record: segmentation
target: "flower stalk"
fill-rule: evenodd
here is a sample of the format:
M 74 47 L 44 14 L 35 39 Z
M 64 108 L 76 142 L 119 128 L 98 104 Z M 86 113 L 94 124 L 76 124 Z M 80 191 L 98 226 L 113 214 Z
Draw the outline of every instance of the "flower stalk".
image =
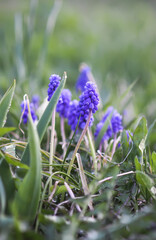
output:
M 97 161 L 96 156 L 95 149 L 92 137 L 90 131 L 89 127 L 87 130 L 87 135 L 89 142 L 91 152 L 92 156 L 94 169 L 95 173 L 96 176 L 97 174 Z
M 52 173 L 52 166 L 53 162 L 54 148 L 54 142 L 55 126 L 55 111 L 56 113 L 55 108 L 52 114 L 51 129 L 51 133 L 50 148 L 50 153 L 49 162 L 50 166 L 49 167 L 49 172 L 51 176 Z M 52 191 L 50 190 L 52 185 L 52 184 L 52 177 L 49 183 L 49 193 Z
M 66 147 L 66 138 L 64 124 L 64 117 L 61 117 L 60 123 L 61 131 L 62 143 L 63 155 L 63 159 L 64 159 L 66 152 L 67 148 Z

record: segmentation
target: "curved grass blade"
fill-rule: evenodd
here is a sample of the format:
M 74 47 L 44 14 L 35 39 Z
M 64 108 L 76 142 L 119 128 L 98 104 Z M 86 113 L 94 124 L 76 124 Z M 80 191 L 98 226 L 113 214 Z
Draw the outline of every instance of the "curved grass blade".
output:
M 7 163 L 12 165 L 16 167 L 21 167 L 19 168 L 27 169 L 28 171 L 29 167 L 29 166 L 25 164 L 21 163 L 21 161 L 16 158 L 15 158 L 10 155 L 5 153 L 5 159 L 7 162 Z
M 2 98 L 1 97 L 0 104 L 0 128 L 1 128 L 5 125 L 7 117 L 7 114 L 10 108 L 14 92 L 16 84 L 16 80 L 15 79 L 13 83 L 10 87 L 6 92 Z
M 36 215 L 39 203 L 41 188 L 41 165 L 40 144 L 39 139 L 36 128 L 33 124 L 31 117 L 29 115 L 29 122 L 28 133 L 29 139 L 30 159 L 31 159 L 30 164 L 30 168 L 23 181 L 20 185 L 13 204 L 13 210 L 16 217 L 22 219 L 33 221 Z
M 45 133 L 52 116 L 52 113 L 57 103 L 62 90 L 64 87 L 66 80 L 66 73 L 64 73 L 63 77 L 59 86 L 52 97 L 42 116 L 37 125 L 37 129 L 39 137 L 40 142 L 41 142 L 43 137 Z M 28 144 L 24 152 L 22 157 L 21 162 L 26 164 L 29 165 L 30 158 L 29 153 L 29 147 Z

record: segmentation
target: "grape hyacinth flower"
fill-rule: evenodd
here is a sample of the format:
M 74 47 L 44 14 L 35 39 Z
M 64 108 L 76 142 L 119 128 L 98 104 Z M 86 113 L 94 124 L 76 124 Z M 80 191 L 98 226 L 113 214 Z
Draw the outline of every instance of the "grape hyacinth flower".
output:
M 49 162 L 50 164 L 49 169 L 49 173 L 52 174 L 53 154 L 54 156 L 54 142 L 55 126 L 55 110 L 54 108 L 52 115 L 51 128 L 51 132 L 50 149 L 50 153 Z M 60 83 L 61 77 L 58 75 L 55 74 L 51 75 L 49 79 L 50 80 L 50 84 L 49 82 L 47 93 L 48 93 L 48 99 L 46 100 L 50 101 L 51 98 L 58 87 Z M 52 180 L 50 180 L 49 187 L 49 192 L 51 191 L 50 189 L 52 185 Z
M 86 66 L 88 65 L 82 64 L 82 66 L 80 68 L 80 73 L 77 80 L 76 85 L 76 92 L 81 91 L 82 93 L 85 89 L 85 86 L 88 81 L 89 81 L 88 74 L 91 70 L 90 67 Z
M 104 143 L 104 149 L 106 149 L 108 139 L 109 140 L 114 134 L 114 144 L 113 146 L 112 157 L 115 150 L 116 144 L 116 137 L 118 132 L 123 130 L 122 121 L 122 117 L 117 111 L 112 108 L 114 107 L 109 107 L 107 111 L 100 122 L 97 124 L 95 133 L 94 134 L 96 140 L 98 136 L 103 127 L 105 122 L 112 112 L 113 114 L 111 118 L 110 123 L 110 124 L 107 129 L 102 138 L 100 144 L 100 150 L 102 150 L 102 143 Z
M 77 118 L 79 118 L 79 127 L 83 130 L 79 139 L 79 141 L 78 141 L 74 151 L 68 168 L 67 175 L 70 175 L 71 170 L 76 156 L 76 154 L 79 148 L 85 134 L 88 133 L 89 133 L 89 131 L 87 132 L 88 128 L 89 125 L 92 124 L 93 120 L 93 118 L 92 114 L 96 112 L 98 110 L 99 98 L 97 93 L 96 92 L 96 88 L 94 84 L 90 82 L 87 82 L 83 93 L 81 94 L 79 103 L 77 109 Z M 91 141 L 90 134 L 88 134 L 93 160 L 95 172 L 97 172 L 97 166 L 95 150 L 94 149 L 93 144 Z M 68 179 L 67 177 L 66 180 Z
M 31 100 L 31 104 L 32 102 L 36 111 L 39 106 L 40 101 L 40 97 L 37 95 L 33 95 Z
M 112 130 L 115 136 L 119 131 L 123 130 L 122 121 L 122 116 L 115 110 L 111 119 Z
M 69 110 L 68 119 L 68 123 L 70 126 L 72 131 L 75 131 L 78 121 L 77 115 L 77 111 L 78 103 L 80 103 L 76 100 L 72 100 L 74 101 L 71 101 Z
M 21 112 L 23 113 L 22 117 L 24 125 L 25 124 L 27 124 L 28 120 L 28 116 L 29 112 L 27 103 L 25 102 L 27 101 L 22 101 L 21 106 Z M 30 111 L 32 118 L 33 121 L 35 122 L 37 119 L 37 117 L 34 110 L 34 106 L 33 103 L 30 103 L 29 107 L 30 105 Z
M 51 98 L 56 90 L 60 83 L 61 77 L 58 75 L 55 74 L 51 75 L 49 79 L 50 81 L 49 85 L 47 86 L 49 86 L 47 91 L 48 95 L 48 100 L 49 102 Z
M 58 112 L 61 119 L 60 123 L 61 125 L 61 131 L 62 141 L 63 157 L 65 156 L 66 150 L 66 139 L 64 125 L 64 119 L 68 117 L 70 105 L 71 97 L 72 95 L 69 89 L 63 89 L 61 95 L 59 99 L 61 100 L 57 103 L 56 110 L 56 112 Z
M 116 140 L 117 134 L 118 132 L 123 130 L 122 121 L 122 116 L 115 110 L 114 112 L 111 120 L 112 130 L 114 134 L 114 139 L 112 153 L 111 158 L 113 158 L 113 154 L 114 155 L 117 143 L 117 138 Z
M 95 85 L 93 83 L 89 82 L 87 82 L 85 88 L 84 92 L 83 92 L 79 98 L 80 98 L 79 104 L 77 110 L 77 115 L 78 119 L 80 116 L 79 123 L 79 127 L 82 129 L 84 129 L 85 126 L 89 115 L 89 112 L 94 113 L 98 110 L 99 99 L 98 95 L 95 90 Z M 94 120 L 93 115 L 91 115 L 91 120 L 90 118 L 89 126 L 91 126 Z
M 56 112 L 58 112 L 60 116 L 60 117 L 67 118 L 69 113 L 70 103 L 71 99 L 71 95 L 72 95 L 69 89 L 63 89 L 60 97 L 60 101 L 57 104 L 56 108 Z

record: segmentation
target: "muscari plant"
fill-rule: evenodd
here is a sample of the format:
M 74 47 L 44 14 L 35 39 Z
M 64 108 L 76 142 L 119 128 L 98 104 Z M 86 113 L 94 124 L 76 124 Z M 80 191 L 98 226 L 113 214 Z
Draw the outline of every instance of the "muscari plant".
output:
M 111 105 L 105 112 L 100 108 L 102 119 L 96 115 L 100 122 L 94 127 L 94 115 L 98 112 L 99 98 L 96 85 L 89 78 L 84 84 L 79 100 L 71 98 L 71 93 L 68 89 L 64 89 L 66 78 L 66 72 L 62 78 L 55 74 L 51 75 L 48 89 L 47 106 L 38 120 L 36 111 L 39 105 L 39 98 L 36 96 L 32 98 L 30 104 L 27 94 L 21 105 L 23 123 L 27 126 L 23 131 L 28 131 L 28 140 L 24 139 L 18 129 L 11 127 L 5 127 L 8 112 L 11 105 L 15 88 L 15 81 L 5 94 L 0 101 L 0 208 L 0 232 L 7 237 L 20 239 L 27 236 L 31 240 L 33 230 L 33 237 L 45 239 L 49 230 L 55 228 L 54 239 L 70 234 L 73 238 L 96 239 L 108 239 L 114 237 L 122 240 L 139 231 L 144 234 L 145 230 L 144 225 L 139 225 L 138 229 L 135 228 L 136 221 L 145 222 L 148 226 L 147 232 L 152 229 L 151 221 L 155 222 L 155 207 L 150 205 L 155 201 L 156 190 L 155 186 L 156 162 L 156 153 L 150 149 L 150 138 L 155 125 L 155 121 L 148 129 L 145 117 L 136 120 L 136 127 L 131 126 L 131 131 L 125 128 L 122 115 Z M 60 118 L 60 126 L 62 134 L 66 133 L 67 138 L 62 136 L 63 152 L 54 151 L 54 143 L 55 123 L 56 111 Z M 46 131 L 50 123 L 51 129 L 50 152 L 45 151 Z M 123 217 L 129 212 L 129 221 L 125 222 Z M 143 206 L 150 204 L 148 210 L 143 211 Z M 80 72 L 79 81 L 85 76 Z M 65 118 L 68 124 L 64 125 Z M 92 133 L 94 129 L 94 139 Z M 16 135 L 12 133 L 16 130 Z

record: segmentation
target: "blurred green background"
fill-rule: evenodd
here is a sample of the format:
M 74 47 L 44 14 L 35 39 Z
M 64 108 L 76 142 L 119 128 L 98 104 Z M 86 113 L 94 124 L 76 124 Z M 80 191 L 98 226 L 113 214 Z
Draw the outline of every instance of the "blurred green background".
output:
M 104 105 L 109 104 L 115 104 L 117 100 L 130 84 L 136 80 L 136 83 L 124 106 L 127 118 L 130 120 L 139 114 L 145 114 L 150 123 L 155 119 L 156 109 L 156 96 L 155 92 L 156 86 L 156 32 L 155 28 L 156 16 L 155 12 L 156 6 L 155 1 L 142 1 L 126 0 L 122 1 L 108 0 L 98 1 L 86 0 L 58 0 L 54 1 L 48 0 L 0 0 L 0 95 L 9 87 L 14 77 L 17 81 L 16 96 L 16 105 L 19 104 L 24 93 L 28 93 L 30 97 L 34 94 L 39 94 L 42 99 L 45 98 L 50 75 L 54 73 L 62 75 L 65 70 L 68 76 L 66 87 L 75 91 L 75 83 L 79 73 L 78 69 L 81 62 L 86 62 L 92 69 L 93 74 L 98 84 Z

